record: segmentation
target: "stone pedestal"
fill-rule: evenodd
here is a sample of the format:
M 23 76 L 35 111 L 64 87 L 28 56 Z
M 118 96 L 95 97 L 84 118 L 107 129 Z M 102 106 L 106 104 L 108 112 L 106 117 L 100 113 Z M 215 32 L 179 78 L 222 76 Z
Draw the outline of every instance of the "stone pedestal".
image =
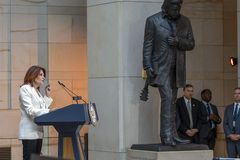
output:
M 151 151 L 133 150 L 129 149 L 127 153 L 127 160 L 212 160 L 213 158 L 213 151 L 211 150 L 204 150 L 186 151 L 173 151 L 157 152 Z
M 191 143 L 187 144 L 177 144 L 176 146 L 172 146 L 166 145 L 159 143 L 155 143 L 153 144 L 133 144 L 131 147 L 131 149 L 136 150 L 154 151 L 159 152 L 176 151 L 185 151 L 202 150 L 209 150 L 208 146 L 203 144 L 195 144 Z

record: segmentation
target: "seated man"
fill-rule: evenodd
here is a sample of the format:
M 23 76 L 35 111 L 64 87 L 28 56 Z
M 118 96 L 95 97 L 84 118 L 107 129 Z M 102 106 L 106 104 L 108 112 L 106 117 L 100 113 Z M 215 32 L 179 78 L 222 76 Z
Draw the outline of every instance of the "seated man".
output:
M 210 103 L 210 102 L 212 98 L 212 92 L 208 89 L 204 89 L 201 93 L 202 100 L 201 103 L 201 115 L 202 123 L 199 134 L 199 141 L 201 144 L 205 144 L 208 145 L 209 149 L 214 149 L 216 136 L 217 134 L 217 124 L 219 124 L 221 123 L 221 119 L 218 113 L 217 107 L 214 105 Z
M 177 99 L 176 104 L 176 108 L 178 120 L 179 127 L 178 128 L 178 134 L 181 138 L 185 139 L 189 139 L 191 142 L 192 143 L 198 143 L 198 133 L 201 125 L 200 114 L 200 102 L 196 99 L 192 98 L 193 94 L 193 86 L 190 84 L 186 84 L 184 88 L 183 89 L 183 97 Z

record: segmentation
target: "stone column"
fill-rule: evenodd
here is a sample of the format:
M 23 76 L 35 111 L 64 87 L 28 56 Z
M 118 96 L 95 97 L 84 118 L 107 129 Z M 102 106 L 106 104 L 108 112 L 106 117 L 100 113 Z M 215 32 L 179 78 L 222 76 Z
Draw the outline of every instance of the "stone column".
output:
M 87 24 L 88 50 L 89 100 L 96 103 L 100 120 L 98 126 L 94 128 L 90 126 L 89 137 L 89 159 L 94 160 L 111 160 L 115 159 L 120 160 L 126 159 L 126 151 L 132 144 L 141 143 L 159 143 L 159 92 L 155 89 L 150 89 L 150 98 L 148 102 L 140 102 L 139 97 L 140 91 L 144 85 L 144 81 L 141 77 L 142 61 L 142 51 L 145 21 L 147 17 L 161 10 L 162 0 L 148 1 L 139 0 L 135 1 L 100 0 L 91 0 L 87 2 Z
M 238 0 L 237 3 L 237 49 L 238 57 L 238 61 L 239 63 L 240 53 L 240 27 L 239 29 L 240 25 L 240 3 Z M 238 86 L 240 83 L 240 65 L 238 65 Z

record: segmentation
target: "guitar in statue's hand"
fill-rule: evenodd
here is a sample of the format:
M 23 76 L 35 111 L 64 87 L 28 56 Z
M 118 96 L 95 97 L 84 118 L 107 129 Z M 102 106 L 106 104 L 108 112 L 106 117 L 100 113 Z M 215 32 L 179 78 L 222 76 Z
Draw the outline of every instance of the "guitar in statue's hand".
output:
M 145 101 L 149 100 L 148 99 L 148 93 L 149 79 L 152 78 L 156 77 L 156 75 L 154 73 L 153 69 L 149 68 L 147 69 L 146 70 L 147 75 L 147 79 L 146 79 L 144 88 L 143 88 L 141 93 L 140 94 L 140 100 Z

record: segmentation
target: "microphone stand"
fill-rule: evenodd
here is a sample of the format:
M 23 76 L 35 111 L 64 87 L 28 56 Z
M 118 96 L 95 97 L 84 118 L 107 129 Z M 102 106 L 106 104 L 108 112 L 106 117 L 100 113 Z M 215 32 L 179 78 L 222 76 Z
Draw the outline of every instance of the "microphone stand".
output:
M 81 100 L 85 103 L 87 103 L 83 98 L 75 93 L 67 87 L 62 83 L 59 81 L 58 82 L 62 87 L 72 98 L 72 100 L 76 101 L 77 105 L 78 104 L 78 100 Z
M 87 104 L 87 102 L 80 96 L 79 96 L 76 94 L 62 83 L 59 81 L 58 80 L 59 85 L 63 86 L 62 87 L 67 93 L 69 95 L 72 97 L 72 100 L 76 101 L 77 105 L 78 104 L 78 100 L 82 100 L 83 102 Z M 81 140 L 81 138 L 79 135 L 79 140 L 81 147 L 80 148 L 82 152 L 84 159 L 85 160 L 86 160 L 86 156 L 84 151 L 83 148 L 83 144 Z

